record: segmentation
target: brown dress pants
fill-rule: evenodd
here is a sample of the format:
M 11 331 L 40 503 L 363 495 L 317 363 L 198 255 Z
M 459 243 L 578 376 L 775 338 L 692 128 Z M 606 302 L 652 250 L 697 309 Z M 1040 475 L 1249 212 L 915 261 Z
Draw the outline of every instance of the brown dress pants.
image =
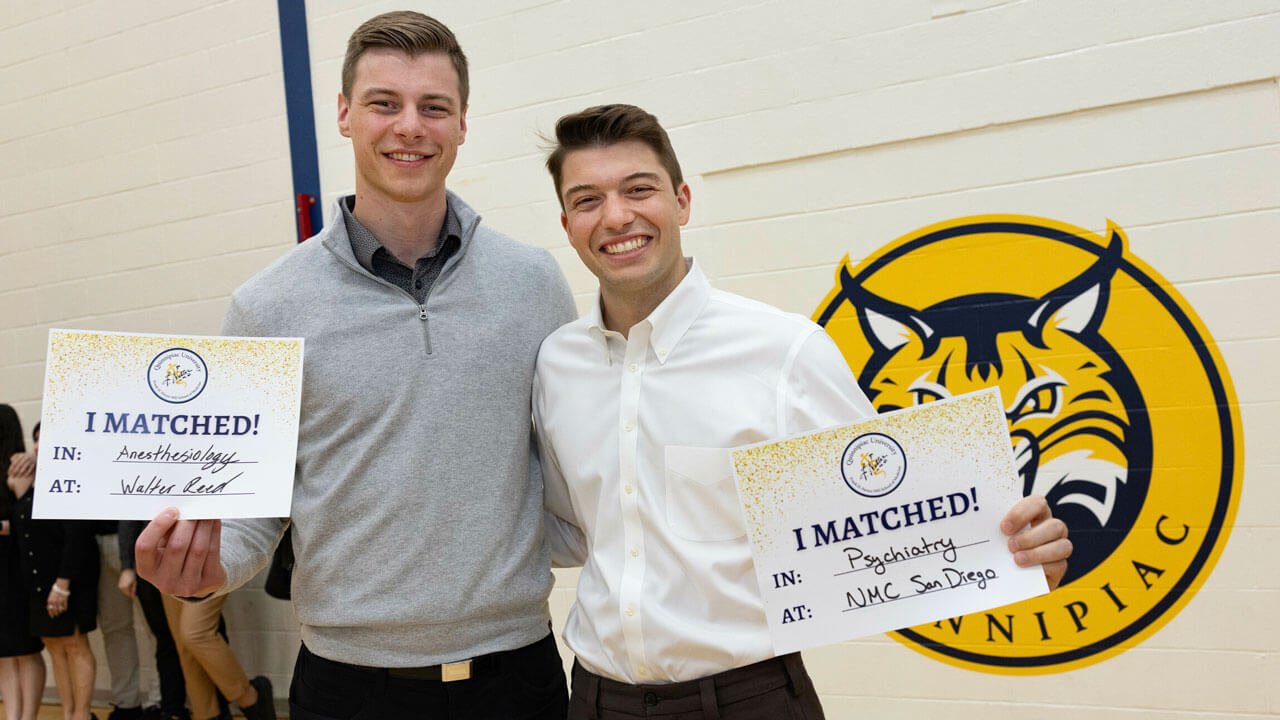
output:
M 789 654 L 696 680 L 662 685 L 632 685 L 601 677 L 584 669 L 575 660 L 572 675 L 568 720 L 632 720 L 638 718 L 661 718 L 665 720 L 825 720 L 819 700 L 799 654 Z

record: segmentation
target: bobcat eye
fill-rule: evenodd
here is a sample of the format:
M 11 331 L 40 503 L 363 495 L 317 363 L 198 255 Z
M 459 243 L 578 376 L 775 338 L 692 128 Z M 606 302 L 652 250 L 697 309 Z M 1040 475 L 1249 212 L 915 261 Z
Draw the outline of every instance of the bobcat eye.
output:
M 1056 383 L 1044 385 L 1027 395 L 1011 413 L 1013 421 L 1031 416 L 1040 415 L 1050 416 L 1057 413 L 1060 396 L 1061 385 Z
M 942 399 L 941 395 L 930 390 L 924 389 L 912 389 L 915 405 L 920 405 Z

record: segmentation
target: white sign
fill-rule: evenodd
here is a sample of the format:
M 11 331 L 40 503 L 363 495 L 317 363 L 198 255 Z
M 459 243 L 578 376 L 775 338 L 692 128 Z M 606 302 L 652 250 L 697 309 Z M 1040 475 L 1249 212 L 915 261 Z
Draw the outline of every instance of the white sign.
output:
M 167 507 L 178 507 L 182 518 L 284 517 L 289 515 L 296 454 L 302 375 L 303 340 L 294 338 L 243 338 L 172 336 L 61 330 L 50 330 L 33 515 L 37 518 L 86 519 L 150 519 Z
M 737 449 L 731 454 L 775 649 L 780 654 L 981 611 L 1048 592 L 1041 568 L 1017 568 L 999 526 L 1004 514 L 1023 496 L 998 389 L 991 389 L 886 414 L 858 424 Z

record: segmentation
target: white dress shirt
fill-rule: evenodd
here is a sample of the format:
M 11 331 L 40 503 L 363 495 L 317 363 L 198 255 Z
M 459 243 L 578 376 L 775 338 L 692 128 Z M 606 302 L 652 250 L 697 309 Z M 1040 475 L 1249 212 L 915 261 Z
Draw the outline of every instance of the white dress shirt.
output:
M 584 564 L 564 636 L 584 667 L 596 674 L 634 684 L 674 682 L 699 678 L 774 656 L 726 448 L 853 422 L 875 414 L 836 346 L 820 327 L 801 316 L 711 288 L 701 270 L 689 259 L 689 272 L 677 288 L 626 337 L 605 329 L 597 301 L 595 311 L 555 331 L 540 347 L 532 400 L 542 448 L 551 544 L 558 564 Z

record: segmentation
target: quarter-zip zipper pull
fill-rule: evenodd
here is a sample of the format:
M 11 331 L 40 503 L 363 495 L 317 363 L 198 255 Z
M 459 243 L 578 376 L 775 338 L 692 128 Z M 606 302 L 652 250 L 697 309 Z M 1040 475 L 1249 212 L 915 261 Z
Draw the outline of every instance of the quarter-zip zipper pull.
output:
M 425 304 L 419 304 L 419 318 L 422 322 L 422 328 L 425 354 L 429 357 L 432 355 L 432 349 L 430 336 L 427 310 Z

